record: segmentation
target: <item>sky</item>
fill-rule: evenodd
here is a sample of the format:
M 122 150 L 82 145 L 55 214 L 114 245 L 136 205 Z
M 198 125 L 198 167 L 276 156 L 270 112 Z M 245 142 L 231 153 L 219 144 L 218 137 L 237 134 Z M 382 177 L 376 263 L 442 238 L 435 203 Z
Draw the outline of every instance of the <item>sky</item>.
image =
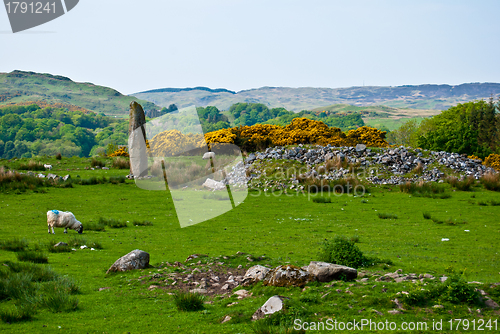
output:
M 89 82 L 114 88 L 125 94 L 166 87 L 188 87 L 203 86 L 238 91 L 266 86 L 279 87 L 313 87 L 390 86 L 428 84 L 457 84 L 473 82 L 500 82 L 500 69 L 498 57 L 500 53 L 500 0 L 471 1 L 407 0 L 386 1 L 332 0 L 141 0 L 81 0 L 76 7 L 57 19 L 23 32 L 12 33 L 5 9 L 0 8 L 0 72 L 9 72 L 16 69 L 67 76 L 76 82 Z

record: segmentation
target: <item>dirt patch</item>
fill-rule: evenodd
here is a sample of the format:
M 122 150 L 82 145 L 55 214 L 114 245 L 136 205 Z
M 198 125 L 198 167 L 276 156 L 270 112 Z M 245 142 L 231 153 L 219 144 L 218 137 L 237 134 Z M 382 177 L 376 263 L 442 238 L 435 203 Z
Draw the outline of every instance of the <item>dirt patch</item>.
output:
M 195 263 L 184 263 L 176 262 L 172 264 L 166 262 L 157 273 L 141 276 L 140 279 L 144 285 L 149 284 L 149 290 L 159 289 L 173 293 L 177 291 L 182 291 L 187 292 L 191 291 L 210 296 L 218 295 L 231 294 L 233 290 L 241 285 L 247 269 L 241 265 L 233 267 L 223 262 L 214 262 L 202 263 L 202 260 Z

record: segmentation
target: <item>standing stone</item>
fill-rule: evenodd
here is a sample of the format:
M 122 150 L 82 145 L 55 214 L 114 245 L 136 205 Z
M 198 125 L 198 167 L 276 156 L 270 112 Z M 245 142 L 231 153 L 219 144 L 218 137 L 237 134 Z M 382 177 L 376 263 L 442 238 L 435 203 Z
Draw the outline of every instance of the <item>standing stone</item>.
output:
M 147 175 L 148 162 L 147 161 L 146 134 L 145 123 L 146 125 L 145 115 L 141 105 L 134 101 L 130 102 L 129 125 L 129 135 L 128 144 L 130 159 L 130 174 L 135 176 L 142 177 Z

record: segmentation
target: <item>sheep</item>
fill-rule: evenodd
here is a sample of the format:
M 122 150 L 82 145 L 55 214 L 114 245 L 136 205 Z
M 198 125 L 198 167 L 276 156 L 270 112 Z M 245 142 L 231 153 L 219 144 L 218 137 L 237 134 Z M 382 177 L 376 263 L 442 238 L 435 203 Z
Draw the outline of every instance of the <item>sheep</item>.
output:
M 215 153 L 213 152 L 208 152 L 204 153 L 204 154 L 202 158 L 205 159 L 210 159 L 210 158 L 214 159 L 215 157 Z
M 48 164 L 44 164 L 44 168 L 50 170 L 52 169 L 52 165 Z
M 64 233 L 67 233 L 68 228 L 74 229 L 76 231 L 81 235 L 83 231 L 83 226 L 81 222 L 75 219 L 74 213 L 55 210 L 48 210 L 47 215 L 48 232 L 50 235 L 52 228 L 52 234 L 55 234 L 54 227 L 64 227 Z

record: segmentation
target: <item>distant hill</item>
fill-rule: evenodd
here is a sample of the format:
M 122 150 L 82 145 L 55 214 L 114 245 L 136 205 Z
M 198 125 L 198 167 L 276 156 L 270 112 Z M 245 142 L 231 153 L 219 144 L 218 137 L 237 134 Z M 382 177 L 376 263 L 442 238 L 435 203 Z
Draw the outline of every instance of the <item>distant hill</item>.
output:
M 370 86 L 332 89 L 333 88 L 309 88 L 265 87 L 237 92 L 225 91 L 220 89 L 214 90 L 203 88 L 199 89 L 195 88 L 183 89 L 167 88 L 132 94 L 134 96 L 154 103 L 161 106 L 167 106 L 174 103 L 181 108 L 191 105 L 202 106 L 212 105 L 226 111 L 232 105 L 239 102 L 262 103 L 271 108 L 282 107 L 295 112 L 314 109 L 335 104 L 347 104 L 357 106 L 372 106 L 381 105 L 398 108 L 408 108 L 428 110 L 443 110 L 460 103 L 478 99 L 487 99 L 492 95 L 496 100 L 500 95 L 500 83 L 467 83 L 459 85 L 409 85 L 393 87 Z
M 131 96 L 126 96 L 111 88 L 95 85 L 91 83 L 77 83 L 66 77 L 55 75 L 21 71 L 16 70 L 9 73 L 0 73 L 0 107 L 15 104 L 22 104 L 28 102 L 43 102 L 47 104 L 54 104 L 71 105 L 107 115 L 123 116 L 129 113 L 129 102 L 137 99 Z M 146 110 L 151 109 L 161 109 L 152 103 L 144 100 L 138 100 Z

